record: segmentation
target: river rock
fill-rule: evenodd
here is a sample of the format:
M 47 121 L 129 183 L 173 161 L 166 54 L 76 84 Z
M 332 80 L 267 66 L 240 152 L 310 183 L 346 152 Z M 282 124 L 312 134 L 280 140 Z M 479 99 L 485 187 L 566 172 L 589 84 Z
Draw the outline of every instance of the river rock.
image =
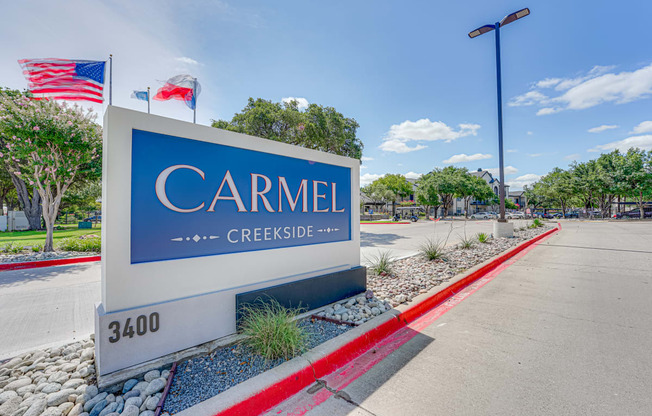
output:
M 80 403 L 78 403 L 74 405 L 74 406 L 70 411 L 68 414 L 68 416 L 79 416 L 83 411 L 83 405 Z
M 62 416 L 62 410 L 57 407 L 49 407 L 40 415 L 43 416 Z
M 151 410 L 145 410 L 144 412 L 140 413 L 140 416 L 154 416 L 155 414 L 155 412 Z
M 148 396 L 152 395 L 162 390 L 165 386 L 167 381 L 165 379 L 161 378 L 157 378 L 157 379 L 152 380 L 147 387 L 144 393 Z
M 158 404 L 159 400 L 157 397 L 153 396 L 147 399 L 145 403 L 146 408 L 150 410 L 155 410 Z
M 24 416 L 38 416 L 42 414 L 45 410 L 47 405 L 47 399 L 45 398 L 40 398 L 31 404 L 31 405 L 28 409 L 23 415 Z
M 84 393 L 89 395 L 91 398 L 96 396 L 99 392 L 98 388 L 94 385 L 89 385 L 91 386 L 86 387 L 84 391 Z
M 133 397 L 139 397 L 141 393 L 140 390 L 136 389 L 134 389 L 130 391 L 122 396 L 125 401 Z
M 139 397 L 131 397 L 125 400 L 125 408 L 130 405 L 137 406 L 135 407 L 140 407 L 142 404 L 142 399 Z
M 137 407 L 133 405 L 126 405 L 121 415 L 122 416 L 139 416 L 139 407 Z
M 80 378 L 74 378 L 76 379 L 71 379 L 67 381 L 63 384 L 61 388 L 64 389 L 69 389 L 67 388 L 75 389 L 86 382 L 84 380 Z
M 48 394 L 56 392 L 61 390 L 61 384 L 57 383 L 46 383 L 40 390 L 40 392 Z
M 109 414 L 114 412 L 117 408 L 118 407 L 118 403 L 114 402 L 110 403 L 99 413 L 99 416 L 105 416 Z
M 96 404 L 105 399 L 108 395 L 108 393 L 104 392 L 97 395 L 85 403 L 84 404 L 84 411 L 89 412 L 91 411 Z
M 29 378 L 21 378 L 7 384 L 4 388 L 4 391 L 12 390 L 16 390 L 22 387 L 32 384 L 32 380 Z
M 24 397 L 26 393 L 33 393 L 36 387 L 34 384 L 31 384 L 27 385 L 17 389 L 16 392 L 19 395 Z
M 17 411 L 22 401 L 21 397 L 16 396 L 11 398 L 10 398 L 1 405 L 0 406 L 0 416 L 10 416 Z
M 61 410 L 62 416 L 67 416 L 72 409 L 75 405 L 69 401 L 58 406 L 59 409 Z
M 138 382 L 138 380 L 136 379 L 131 379 L 126 381 L 123 387 L 122 392 L 124 394 L 130 391 Z
M 0 405 L 1 405 L 11 398 L 19 396 L 18 395 L 18 393 L 16 391 L 10 390 L 9 391 L 5 391 L 1 393 L 0 394 Z
M 68 401 L 68 397 L 75 391 L 72 389 L 67 389 L 48 394 L 46 398 L 48 407 L 58 406 L 63 403 Z
M 108 403 L 107 402 L 105 398 L 94 405 L 90 412 L 90 416 L 98 416 L 102 410 L 106 407 Z
M 154 380 L 155 379 L 160 377 L 160 372 L 157 370 L 151 370 L 144 375 L 144 380 L 148 382 L 150 382 Z

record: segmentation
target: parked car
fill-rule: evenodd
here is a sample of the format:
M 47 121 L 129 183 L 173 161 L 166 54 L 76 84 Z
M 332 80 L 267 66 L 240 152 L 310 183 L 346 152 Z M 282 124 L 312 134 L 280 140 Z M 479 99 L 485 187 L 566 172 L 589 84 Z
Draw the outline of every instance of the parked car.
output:
M 494 219 L 498 216 L 495 212 L 491 212 L 487 211 L 488 212 L 478 212 L 472 215 L 471 216 L 472 219 Z
M 525 214 L 522 212 L 517 211 L 513 212 L 506 212 L 506 218 L 511 219 L 521 219 L 525 218 Z
M 570 211 L 566 213 L 566 218 L 579 218 L 579 211 Z
M 612 216 L 612 218 L 618 218 L 616 219 L 625 218 L 640 218 L 640 211 L 639 209 L 636 209 L 628 211 L 621 213 L 617 213 Z M 644 210 L 644 218 L 652 218 L 652 208 L 645 207 Z
M 97 216 L 92 216 L 84 219 L 83 221 L 86 222 L 101 222 L 102 220 L 101 215 Z

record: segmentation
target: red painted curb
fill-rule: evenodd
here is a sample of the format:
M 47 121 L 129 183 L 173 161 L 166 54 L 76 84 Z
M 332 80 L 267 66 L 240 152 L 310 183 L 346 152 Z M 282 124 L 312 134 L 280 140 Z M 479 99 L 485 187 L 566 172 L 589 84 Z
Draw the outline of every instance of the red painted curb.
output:
M 88 256 L 86 257 L 81 257 L 47 260 L 27 262 L 8 263 L 0 264 L 0 271 L 4 271 L 25 269 L 49 267 L 70 264 L 89 262 L 100 261 L 102 256 Z
M 427 299 L 401 313 L 397 318 L 389 320 L 354 339 L 344 346 L 317 361 L 310 366 L 304 368 L 269 387 L 218 413 L 214 416 L 232 416 L 257 415 L 261 414 L 310 385 L 314 383 L 315 378 L 321 378 L 341 367 L 367 350 L 381 339 L 405 326 L 482 277 L 508 259 L 540 240 L 560 230 L 562 226 L 558 226 L 515 247 L 454 284 L 434 294 Z

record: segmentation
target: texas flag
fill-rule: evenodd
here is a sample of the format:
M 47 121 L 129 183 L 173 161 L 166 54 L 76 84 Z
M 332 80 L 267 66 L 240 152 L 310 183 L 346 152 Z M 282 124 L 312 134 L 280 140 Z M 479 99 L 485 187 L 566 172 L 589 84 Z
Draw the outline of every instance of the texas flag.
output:
M 199 94 L 201 90 L 200 85 L 195 78 L 190 75 L 177 75 L 167 80 L 164 86 L 158 89 L 156 95 L 152 99 L 160 101 L 164 101 L 172 99 L 183 100 L 190 109 L 195 109 L 196 103 L 196 98 Z

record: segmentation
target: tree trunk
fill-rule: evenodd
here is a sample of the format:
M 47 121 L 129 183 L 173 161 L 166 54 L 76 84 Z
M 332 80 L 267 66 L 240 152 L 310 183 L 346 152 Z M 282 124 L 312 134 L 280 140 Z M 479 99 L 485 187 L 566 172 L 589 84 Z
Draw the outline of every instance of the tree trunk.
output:
M 639 208 L 640 218 L 641 220 L 644 219 L 643 198 L 643 194 L 641 189 L 639 192 Z
M 15 175 L 11 171 L 9 173 L 13 183 L 16 188 L 19 203 L 24 212 L 29 224 L 30 230 L 37 230 L 41 228 L 41 219 L 42 211 L 40 193 L 35 189 L 33 190 L 31 200 L 30 198 L 27 186 L 23 180 Z
M 57 215 L 61 199 L 61 196 L 56 196 L 52 202 L 49 197 L 45 197 L 42 199 L 43 217 L 45 223 L 46 233 L 46 239 L 43 251 L 46 252 L 50 252 L 54 251 L 53 242 L 53 233 L 54 225 Z

